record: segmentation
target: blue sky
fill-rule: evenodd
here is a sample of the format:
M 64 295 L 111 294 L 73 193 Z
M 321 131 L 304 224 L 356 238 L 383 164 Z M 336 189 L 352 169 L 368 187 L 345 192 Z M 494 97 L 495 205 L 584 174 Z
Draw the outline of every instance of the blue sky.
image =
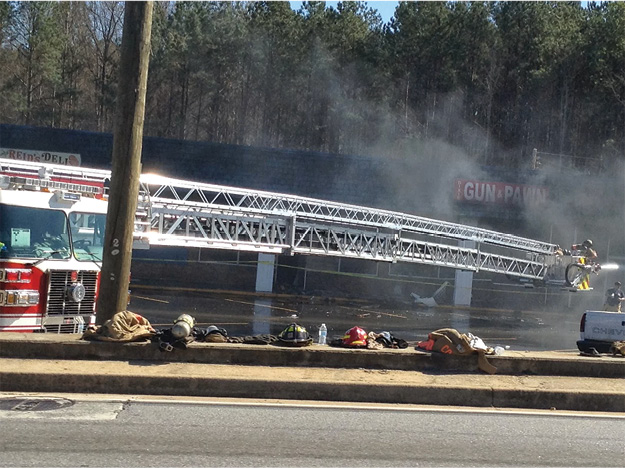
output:
M 393 15 L 396 7 L 398 3 L 397 1 L 366 1 L 367 5 L 372 8 L 376 9 L 381 16 L 383 21 L 386 23 L 388 23 Z M 303 1 L 290 1 L 292 9 L 297 10 L 301 5 Z M 326 1 L 326 6 L 336 8 L 338 1 Z

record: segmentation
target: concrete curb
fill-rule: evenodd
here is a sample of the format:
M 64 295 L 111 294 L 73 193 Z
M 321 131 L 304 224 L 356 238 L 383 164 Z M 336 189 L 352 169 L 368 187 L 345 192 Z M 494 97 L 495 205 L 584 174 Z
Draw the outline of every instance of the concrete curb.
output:
M 76 376 L 63 376 L 49 373 L 23 372 L 0 372 L 0 390 L 6 392 L 108 393 L 182 396 L 225 397 L 242 398 L 358 402 L 481 407 L 497 407 L 612 412 L 625 412 L 625 394 L 610 392 L 603 393 L 556 390 L 524 389 L 497 389 L 490 387 L 479 387 L 354 383 L 290 380 L 236 379 L 232 378 L 185 376 L 103 375 L 91 374 Z
M 45 357 L 51 359 L 118 360 L 126 361 L 131 360 L 166 362 L 300 367 L 353 368 L 401 370 L 428 372 L 480 372 L 477 362 L 477 355 L 459 356 L 422 352 L 413 348 L 376 350 L 346 349 L 315 345 L 303 348 L 292 348 L 269 345 L 257 345 L 202 343 L 191 343 L 187 349 L 162 352 L 151 342 L 119 343 L 80 340 L 78 335 L 47 335 L 11 334 L 11 337 L 0 337 L 0 357 L 29 359 Z M 497 368 L 497 375 L 549 375 L 606 378 L 625 378 L 625 359 L 585 357 L 572 353 L 537 352 L 533 353 L 511 352 L 501 356 L 488 356 L 488 361 Z

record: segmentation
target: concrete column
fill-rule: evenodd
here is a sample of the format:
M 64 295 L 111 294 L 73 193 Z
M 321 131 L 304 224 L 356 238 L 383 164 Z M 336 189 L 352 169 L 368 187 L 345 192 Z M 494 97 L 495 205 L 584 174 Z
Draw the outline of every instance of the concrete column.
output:
M 464 270 L 455 270 L 454 305 L 457 306 L 471 306 L 473 272 Z M 473 248 L 475 247 L 475 241 L 459 241 L 458 244 L 460 247 Z
M 271 334 L 270 324 L 271 314 L 271 299 L 254 299 L 254 314 L 252 335 Z
M 274 269 L 275 263 L 275 255 L 271 254 L 259 253 L 258 258 L 256 281 L 256 292 L 272 292 L 273 290 Z

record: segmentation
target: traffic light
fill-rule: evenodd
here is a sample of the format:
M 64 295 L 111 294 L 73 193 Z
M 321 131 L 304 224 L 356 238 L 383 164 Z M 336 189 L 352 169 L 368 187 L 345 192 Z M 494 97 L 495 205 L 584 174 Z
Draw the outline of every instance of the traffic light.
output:
M 536 170 L 541 168 L 541 158 L 538 154 L 537 149 L 535 149 L 533 150 L 532 159 L 532 169 Z

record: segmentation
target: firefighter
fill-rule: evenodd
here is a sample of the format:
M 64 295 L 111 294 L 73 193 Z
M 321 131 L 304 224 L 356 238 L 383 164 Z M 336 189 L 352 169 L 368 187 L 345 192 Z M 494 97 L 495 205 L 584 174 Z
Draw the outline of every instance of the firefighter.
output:
M 596 251 L 593 248 L 593 244 L 592 240 L 588 239 L 579 244 L 572 245 L 571 250 L 574 256 L 576 251 L 580 257 L 579 262 L 584 265 L 589 265 L 594 264 L 595 260 L 598 256 Z M 584 276 L 583 281 L 578 285 L 577 289 L 582 290 L 586 290 L 590 289 L 590 274 L 588 271 Z M 598 275 L 598 268 L 597 270 L 592 270 Z
M 625 300 L 625 294 L 621 288 L 621 282 L 618 281 L 614 283 L 614 287 L 607 290 L 606 295 L 605 302 L 603 310 L 607 311 L 618 312 L 622 312 L 621 307 L 622 302 Z
M 572 252 L 578 252 L 586 259 L 585 263 L 589 263 L 593 262 L 598 257 L 597 252 L 593 248 L 593 244 L 592 240 L 588 239 L 579 244 L 574 244 L 571 248 Z

